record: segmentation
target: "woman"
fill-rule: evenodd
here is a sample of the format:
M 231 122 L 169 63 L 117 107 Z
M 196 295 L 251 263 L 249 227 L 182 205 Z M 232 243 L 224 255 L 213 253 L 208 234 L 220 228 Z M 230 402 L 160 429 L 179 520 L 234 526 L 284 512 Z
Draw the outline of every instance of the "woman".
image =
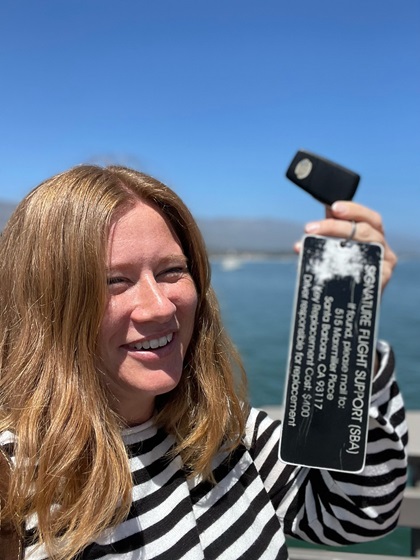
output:
M 210 271 L 203 240 L 193 218 L 181 200 L 166 186 L 143 174 L 121 167 L 80 166 L 47 180 L 28 195 L 18 207 L 3 232 L 0 247 L 1 348 L 0 413 L 1 450 L 14 462 L 3 517 L 24 529 L 25 559 L 113 558 L 207 559 L 218 558 L 287 558 L 284 533 L 315 542 L 346 544 L 379 537 L 395 527 L 405 482 L 405 428 L 402 402 L 395 382 L 389 348 L 383 344 L 378 347 L 379 364 L 373 390 L 367 465 L 362 474 L 353 475 L 306 469 L 283 464 L 278 459 L 279 425 L 246 404 L 242 364 L 221 324 L 219 311 L 210 282 Z M 396 258 L 385 242 L 379 215 L 355 203 L 341 203 L 330 209 L 330 217 L 306 229 L 340 237 L 348 236 L 351 219 L 358 223 L 356 238 L 385 244 L 384 285 L 388 281 Z

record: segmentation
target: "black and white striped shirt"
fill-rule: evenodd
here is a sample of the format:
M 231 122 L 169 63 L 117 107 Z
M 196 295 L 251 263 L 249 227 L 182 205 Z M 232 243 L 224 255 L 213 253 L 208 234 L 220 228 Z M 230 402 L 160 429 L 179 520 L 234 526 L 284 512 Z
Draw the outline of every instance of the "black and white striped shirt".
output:
M 248 419 L 246 437 L 243 445 L 230 455 L 220 454 L 214 462 L 215 485 L 198 479 L 188 479 L 179 458 L 167 459 L 166 453 L 174 444 L 173 439 L 155 425 L 153 420 L 124 432 L 124 439 L 128 450 L 133 478 L 133 499 L 130 514 L 124 522 L 87 547 L 80 558 L 84 560 L 117 558 L 121 560 L 212 560 L 263 560 L 288 559 L 285 534 L 313 542 L 334 545 L 356 543 L 382 536 L 396 526 L 406 475 L 405 447 L 407 436 L 402 400 L 393 377 L 393 364 L 387 347 L 383 346 L 386 364 L 376 376 L 370 412 L 370 426 L 365 470 L 358 474 L 341 473 L 286 465 L 277 459 L 281 426 L 278 421 L 272 421 L 264 412 L 252 409 Z M 31 547 L 26 549 L 25 557 L 34 560 L 45 559 L 44 553 Z

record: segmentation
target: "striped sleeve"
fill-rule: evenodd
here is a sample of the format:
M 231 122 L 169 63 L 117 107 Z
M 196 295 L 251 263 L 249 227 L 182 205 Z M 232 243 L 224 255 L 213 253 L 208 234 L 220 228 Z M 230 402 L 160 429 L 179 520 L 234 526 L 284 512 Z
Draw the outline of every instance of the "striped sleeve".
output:
M 337 472 L 284 465 L 278 458 L 279 426 L 260 416 L 253 445 L 254 460 L 283 525 L 285 533 L 299 539 L 325 545 L 345 545 L 363 542 L 384 536 L 396 526 L 406 481 L 407 467 L 406 446 L 408 438 L 403 402 L 394 375 L 394 360 L 392 350 L 384 343 L 379 343 L 378 350 L 381 360 L 381 366 L 374 380 L 371 400 L 366 462 L 364 470 L 358 474 Z

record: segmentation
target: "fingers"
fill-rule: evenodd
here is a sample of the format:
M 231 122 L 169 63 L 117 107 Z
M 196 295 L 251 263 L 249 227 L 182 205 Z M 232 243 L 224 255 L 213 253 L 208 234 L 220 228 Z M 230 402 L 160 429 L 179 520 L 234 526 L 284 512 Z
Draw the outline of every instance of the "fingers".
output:
M 357 222 L 363 222 L 369 224 L 376 230 L 384 234 L 384 230 L 381 215 L 377 212 L 371 209 L 357 203 L 347 201 L 345 202 L 337 201 L 331 207 L 327 208 L 327 217 L 330 217 L 342 220 L 353 220 Z
M 349 221 L 347 220 L 330 218 L 326 218 L 325 220 L 310 223 L 305 226 L 305 233 L 312 234 L 335 237 L 346 239 L 350 237 L 355 240 L 363 242 L 374 242 L 384 244 L 385 240 L 383 233 L 376 229 L 366 222 L 359 222 L 355 220 Z M 353 225 L 352 221 L 356 224 L 353 236 Z
M 397 257 L 388 244 L 385 237 L 383 224 L 381 215 L 375 211 L 357 203 L 348 201 L 339 201 L 326 209 L 326 219 L 308 223 L 305 227 L 305 233 L 347 239 L 352 235 L 352 239 L 361 242 L 372 242 L 381 244 L 384 248 L 384 254 L 382 272 L 382 285 L 384 288 L 391 276 L 397 262 Z M 294 250 L 298 252 L 300 249 L 297 243 Z M 355 230 L 353 231 L 353 222 L 355 222 Z
M 352 221 L 356 222 L 357 226 L 354 238 L 363 242 L 376 242 L 383 243 L 385 239 L 381 215 L 375 211 L 356 203 L 346 201 L 344 202 L 337 202 L 326 209 L 326 219 L 307 224 L 305 228 L 305 233 L 315 233 L 321 235 L 346 238 L 351 234 L 352 228 Z

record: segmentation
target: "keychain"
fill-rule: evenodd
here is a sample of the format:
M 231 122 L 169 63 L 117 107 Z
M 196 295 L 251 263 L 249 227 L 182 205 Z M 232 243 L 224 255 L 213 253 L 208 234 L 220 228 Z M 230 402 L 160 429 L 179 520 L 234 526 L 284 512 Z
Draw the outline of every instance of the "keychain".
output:
M 364 468 L 368 423 L 368 415 L 376 345 L 383 247 L 374 243 L 360 243 L 353 240 L 354 226 L 348 239 L 342 239 L 311 235 L 305 236 L 300 256 L 291 332 L 285 390 L 283 428 L 279 456 L 284 462 L 311 467 L 357 473 Z M 300 151 L 295 157 L 286 175 L 320 201 L 331 205 L 335 200 L 351 200 L 360 178 L 357 174 L 308 152 Z

